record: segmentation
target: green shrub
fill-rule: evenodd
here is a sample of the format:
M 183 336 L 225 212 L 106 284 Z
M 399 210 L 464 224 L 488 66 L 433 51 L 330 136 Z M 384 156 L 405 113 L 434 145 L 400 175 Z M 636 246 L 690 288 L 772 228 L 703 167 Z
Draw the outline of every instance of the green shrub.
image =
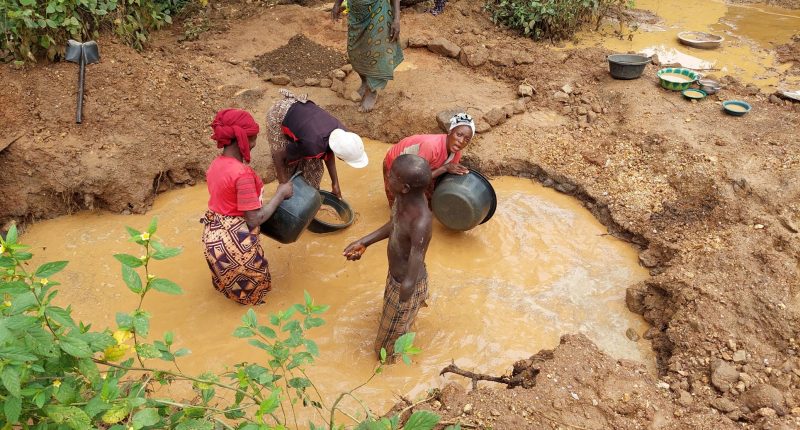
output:
M 150 342 L 150 315 L 142 306 L 145 296 L 152 293 L 182 294 L 181 288 L 173 282 L 155 275 L 150 266 L 151 260 L 165 260 L 180 254 L 180 249 L 167 247 L 157 239 L 155 218 L 144 232 L 127 227 L 131 241 L 139 246 L 141 256 L 118 254 L 113 256 L 120 262 L 123 283 L 139 298 L 137 309 L 116 314 L 116 329 L 95 330 L 88 324 L 73 320 L 70 307 L 63 308 L 52 303 L 59 284 L 52 278 L 67 265 L 66 261 L 48 262 L 29 272 L 27 265 L 33 256 L 24 245 L 19 244 L 16 227 L 12 227 L 5 238 L 0 236 L 0 373 L 0 428 L 42 430 L 85 429 L 132 430 L 166 429 L 187 430 L 262 430 L 299 428 L 295 411 L 300 405 L 314 409 L 324 425 L 309 423 L 311 429 L 346 429 L 344 425 L 335 421 L 340 402 L 381 373 L 387 358 L 385 349 L 369 380 L 340 396 L 328 407 L 306 374 L 305 367 L 312 364 L 318 355 L 317 343 L 305 336 L 306 331 L 325 324 L 321 316 L 329 307 L 315 304 L 307 292 L 303 302 L 275 314 L 258 316 L 252 308 L 245 312 L 233 335 L 265 353 L 263 363 L 238 363 L 222 373 L 206 372 L 191 376 L 180 370 L 176 360 L 190 352 L 184 348 L 173 350 L 174 334 L 168 330 L 162 338 Z M 357 429 L 398 430 L 401 413 L 391 418 L 378 418 L 364 406 L 362 418 L 352 423 Z M 163 397 L 158 389 L 177 381 L 190 381 L 197 397 L 189 403 Z M 406 423 L 403 430 L 430 430 L 439 422 L 439 415 L 417 410 Z M 419 351 L 413 344 L 414 333 L 409 333 L 396 340 L 395 353 L 406 362 Z M 153 366 L 148 364 L 152 359 L 169 363 Z
M 63 54 L 68 39 L 85 40 L 98 37 L 99 30 L 110 29 L 126 43 L 140 50 L 148 40 L 149 32 L 171 22 L 171 15 L 180 9 L 187 0 L 1 0 L 0 5 L 0 32 L 3 36 L 0 40 L 0 51 L 9 51 L 19 60 L 34 60 L 43 56 L 53 60 L 56 55 Z
M 527 36 L 537 39 L 559 40 L 572 37 L 576 32 L 586 25 L 597 23 L 611 11 L 634 6 L 632 0 L 489 0 L 486 6 L 494 22 L 520 31 Z

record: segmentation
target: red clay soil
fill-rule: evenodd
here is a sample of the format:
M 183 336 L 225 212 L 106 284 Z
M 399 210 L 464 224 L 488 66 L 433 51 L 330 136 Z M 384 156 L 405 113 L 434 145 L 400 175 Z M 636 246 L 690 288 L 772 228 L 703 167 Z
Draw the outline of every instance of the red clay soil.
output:
M 530 177 L 581 200 L 613 233 L 637 245 L 641 264 L 651 270 L 652 278 L 628 288 L 627 306 L 652 324 L 644 337 L 652 342 L 657 358 L 657 376 L 647 373 L 644 364 L 612 359 L 583 336 L 567 334 L 553 351 L 531 351 L 514 369 L 527 375 L 526 386 L 512 389 L 484 381 L 468 393 L 450 385 L 421 408 L 434 409 L 448 422 L 469 424 L 464 428 L 529 429 L 634 429 L 800 428 L 800 299 L 800 107 L 788 101 L 770 102 L 768 96 L 727 77 L 719 77 L 728 84 L 721 94 L 693 104 L 658 86 L 654 67 L 648 67 L 640 80 L 616 81 L 609 77 L 603 49 L 555 50 L 494 27 L 476 1 L 450 1 L 442 17 L 406 9 L 401 33 L 408 39 L 445 37 L 458 45 L 485 48 L 490 61 L 474 69 L 422 49 L 406 49 L 406 61 L 369 116 L 357 112 L 357 105 L 326 88 L 302 88 L 359 134 L 391 142 L 414 133 L 436 131 L 436 113 L 459 105 L 481 116 L 518 102 L 517 87 L 524 80 L 536 90 L 522 112 L 509 116 L 473 141 L 465 161 L 486 173 Z M 1 221 L 31 221 L 92 207 L 118 212 L 147 210 L 156 192 L 197 182 L 217 150 L 210 144 L 208 124 L 218 108 L 238 105 L 252 110 L 260 122 L 277 95 L 277 87 L 262 81 L 246 62 L 285 43 L 298 32 L 319 44 L 344 52 L 346 36 L 342 26 L 327 22 L 325 9 L 292 5 L 273 7 L 235 2 L 216 5 L 215 30 L 202 34 L 197 41 L 175 44 L 176 34 L 162 34 L 154 49 L 141 53 L 101 38 L 102 63 L 88 67 L 84 125 L 74 125 L 75 64 L 65 63 L 0 68 L 5 90 L 0 93 L 0 149 L 0 167 Z M 754 110 L 737 119 L 720 112 L 723 98 L 746 99 Z M 268 179 L 272 176 L 266 144 L 258 145 L 254 167 Z M 348 90 L 358 86 L 350 74 L 343 84 Z

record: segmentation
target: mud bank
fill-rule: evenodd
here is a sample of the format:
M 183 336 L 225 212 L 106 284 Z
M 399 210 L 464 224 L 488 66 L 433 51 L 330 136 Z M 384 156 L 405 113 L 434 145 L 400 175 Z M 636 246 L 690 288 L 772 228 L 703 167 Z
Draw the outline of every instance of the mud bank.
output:
M 488 382 L 449 405 L 445 397 L 429 404 L 450 420 L 497 428 L 549 428 L 579 426 L 585 428 L 796 428 L 800 422 L 800 360 L 797 355 L 800 260 L 800 113 L 796 103 L 769 101 L 769 96 L 731 76 L 721 97 L 748 100 L 754 111 L 739 119 L 721 114 L 719 97 L 692 104 L 658 87 L 653 65 L 636 81 L 614 81 L 608 76 L 602 47 L 562 51 L 526 40 L 494 27 L 475 2 L 450 2 L 443 17 L 410 11 L 402 17 L 406 36 L 448 37 L 461 46 L 478 42 L 499 58 L 474 68 L 421 49 L 407 49 L 404 67 L 381 96 L 377 110 L 368 116 L 357 113 L 355 104 L 322 87 L 297 88 L 334 112 L 355 131 L 390 142 L 408 134 L 436 131 L 436 113 L 458 106 L 486 111 L 518 101 L 517 87 L 525 79 L 535 90 L 523 113 L 513 115 L 478 137 L 468 151 L 468 162 L 488 173 L 527 176 L 581 199 L 613 233 L 640 246 L 640 262 L 651 271 L 652 278 L 629 289 L 627 304 L 654 326 L 647 334 L 658 355 L 658 380 L 645 374 L 640 365 L 612 360 L 583 338 L 568 335 L 554 352 L 535 355 L 518 368 L 530 370 L 531 388 L 495 389 Z M 282 45 L 299 31 L 321 44 L 343 50 L 345 37 L 343 26 L 328 23 L 322 10 L 287 5 L 269 9 L 253 4 L 235 26 L 223 25 L 194 42 L 173 46 L 173 35 L 164 34 L 158 48 L 142 55 L 105 41 L 102 63 L 88 70 L 85 124 L 71 125 L 74 94 L 53 88 L 73 88 L 75 70 L 70 64 L 42 65 L 19 71 L 3 65 L 0 77 L 12 89 L 0 95 L 3 106 L 2 136 L 23 135 L 0 154 L 4 176 L 0 191 L 7 200 L 0 215 L 3 220 L 45 218 L 90 204 L 116 211 L 143 211 L 156 191 L 198 180 L 213 153 L 206 126 L 216 109 L 233 105 L 251 109 L 260 120 L 277 94 L 277 87 L 263 82 L 246 61 Z M 501 61 L 505 51 L 523 52 L 536 58 L 537 65 Z M 256 169 L 270 178 L 266 142 L 259 140 Z M 588 112 L 602 112 L 590 122 Z

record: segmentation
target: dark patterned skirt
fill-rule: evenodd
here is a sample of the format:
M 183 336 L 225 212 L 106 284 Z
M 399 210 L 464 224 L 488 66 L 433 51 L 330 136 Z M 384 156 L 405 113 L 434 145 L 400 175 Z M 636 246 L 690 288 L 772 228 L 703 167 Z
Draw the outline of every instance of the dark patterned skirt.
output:
M 209 210 L 201 221 L 205 226 L 202 238 L 204 245 L 204 253 L 212 275 L 212 282 L 215 288 L 229 298 L 241 304 L 250 305 L 263 304 L 266 293 L 271 290 L 271 280 L 268 264 L 259 241 L 258 230 L 250 231 L 243 217 L 221 215 Z
M 394 343 L 402 335 L 410 331 L 419 309 L 427 306 L 428 290 L 427 271 L 423 278 L 418 281 L 414 287 L 414 291 L 410 299 L 405 302 L 400 301 L 400 285 L 389 273 L 387 277 L 383 300 L 383 308 L 375 343 L 375 351 L 379 359 L 381 347 L 387 350 L 387 362 L 392 364 L 395 360 L 394 353 Z

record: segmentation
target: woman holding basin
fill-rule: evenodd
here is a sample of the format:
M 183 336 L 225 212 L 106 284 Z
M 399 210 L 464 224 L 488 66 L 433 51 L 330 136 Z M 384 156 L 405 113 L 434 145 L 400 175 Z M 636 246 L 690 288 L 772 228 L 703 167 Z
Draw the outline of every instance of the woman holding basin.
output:
M 431 168 L 433 180 L 425 193 L 430 205 L 436 178 L 446 173 L 461 175 L 468 173 L 468 169 L 460 163 L 462 152 L 469 144 L 475 133 L 475 124 L 471 116 L 465 113 L 458 113 L 450 119 L 448 134 L 414 135 L 403 139 L 389 149 L 384 160 L 383 169 L 385 191 L 390 207 L 394 204 L 395 197 L 388 185 L 388 174 L 395 159 L 404 154 L 412 154 L 420 156 L 427 161 Z

